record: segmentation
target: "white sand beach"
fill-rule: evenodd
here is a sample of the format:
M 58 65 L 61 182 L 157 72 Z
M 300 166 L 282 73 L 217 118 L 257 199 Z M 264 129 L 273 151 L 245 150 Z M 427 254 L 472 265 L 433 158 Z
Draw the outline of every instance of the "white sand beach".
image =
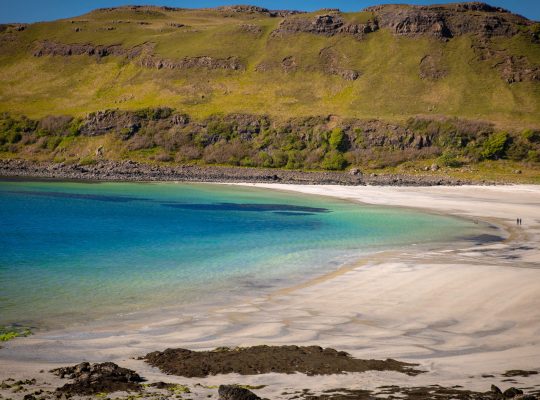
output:
M 153 319 L 143 326 L 121 324 L 85 331 L 84 327 L 40 334 L 6 343 L 0 354 L 0 379 L 10 376 L 36 376 L 39 371 L 83 361 L 112 361 L 135 370 L 150 380 L 165 380 L 171 382 L 215 384 L 223 383 L 264 384 L 269 385 L 257 394 L 276 399 L 285 388 L 329 389 L 339 387 L 371 389 L 382 385 L 460 385 L 468 389 L 486 391 L 492 383 L 506 387 L 511 384 L 540 388 L 540 375 L 514 378 L 515 384 L 500 374 L 513 369 L 540 370 L 540 186 L 385 187 L 254 184 L 259 187 L 337 197 L 363 203 L 408 207 L 488 221 L 504 228 L 510 236 L 505 242 L 457 248 L 454 244 L 429 252 L 419 252 L 413 245 L 408 250 L 374 255 L 319 279 L 241 304 L 234 304 L 203 311 L 187 311 L 163 320 Z M 134 357 L 169 347 L 209 349 L 219 346 L 245 346 L 257 344 L 279 345 L 283 344 L 320 345 L 346 351 L 359 358 L 390 358 L 417 363 L 428 372 L 414 377 L 392 372 L 373 372 L 316 377 L 271 374 L 245 377 L 230 375 L 196 379 L 165 376 Z M 518 217 L 523 219 L 523 226 L 515 226 Z

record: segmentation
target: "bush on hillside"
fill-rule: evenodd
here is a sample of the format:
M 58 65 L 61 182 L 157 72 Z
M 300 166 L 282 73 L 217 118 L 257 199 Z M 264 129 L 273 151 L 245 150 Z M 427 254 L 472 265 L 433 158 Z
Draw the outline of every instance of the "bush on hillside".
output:
M 480 154 L 483 159 L 491 159 L 495 160 L 504 157 L 507 146 L 509 139 L 508 133 L 504 132 L 500 132 L 491 135 L 483 142 L 482 149 Z

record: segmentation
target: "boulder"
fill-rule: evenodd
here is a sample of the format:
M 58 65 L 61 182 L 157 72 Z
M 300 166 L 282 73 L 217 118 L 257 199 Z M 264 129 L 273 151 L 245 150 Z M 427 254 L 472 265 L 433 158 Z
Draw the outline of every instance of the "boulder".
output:
M 220 385 L 218 390 L 219 398 L 221 400 L 261 400 L 258 396 L 249 390 L 238 386 L 232 385 Z
M 73 379 L 74 381 L 63 386 L 57 389 L 58 392 L 62 392 L 67 394 L 90 395 L 100 393 L 108 393 L 118 391 L 140 391 L 140 384 L 143 380 L 135 371 L 121 367 L 111 362 L 91 364 L 87 362 L 84 362 L 74 366 L 64 367 L 52 370 L 51 372 L 60 377 L 66 379 Z
M 514 387 L 511 387 L 503 392 L 504 397 L 507 398 L 513 398 L 519 395 L 523 395 L 523 391 Z

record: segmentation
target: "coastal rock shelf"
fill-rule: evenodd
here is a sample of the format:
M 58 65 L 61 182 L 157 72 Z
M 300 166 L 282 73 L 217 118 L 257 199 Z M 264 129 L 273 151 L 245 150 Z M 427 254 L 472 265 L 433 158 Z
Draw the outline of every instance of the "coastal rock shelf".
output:
M 345 352 L 317 346 L 256 346 L 246 348 L 219 348 L 212 351 L 204 351 L 198 352 L 185 349 L 168 349 L 162 352 L 155 352 L 147 354 L 143 359 L 148 363 L 166 373 L 188 377 L 204 377 L 210 375 L 233 373 L 244 375 L 249 375 L 269 373 L 293 373 L 298 372 L 310 375 L 320 375 L 339 374 L 347 372 L 384 371 L 394 371 L 416 376 L 423 371 L 412 368 L 418 365 L 391 360 L 367 360 L 355 359 Z

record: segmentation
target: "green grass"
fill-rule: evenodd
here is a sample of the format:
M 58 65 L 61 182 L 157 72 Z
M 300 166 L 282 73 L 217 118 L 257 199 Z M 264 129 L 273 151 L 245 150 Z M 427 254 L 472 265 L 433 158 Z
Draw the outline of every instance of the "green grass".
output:
M 239 112 L 265 114 L 281 117 L 334 114 L 343 117 L 376 118 L 401 122 L 414 115 L 453 116 L 491 121 L 503 127 L 515 128 L 538 127 L 540 123 L 540 83 L 524 82 L 510 85 L 503 81 L 491 61 L 479 61 L 471 46 L 471 38 L 463 35 L 446 42 L 426 37 L 414 38 L 397 37 L 384 30 L 369 34 L 363 41 L 344 35 L 329 37 L 306 34 L 289 35 L 279 38 L 269 36 L 282 19 L 256 14 L 235 13 L 225 17 L 217 10 L 193 10 L 167 11 L 151 8 L 132 10 L 123 8 L 111 11 L 95 11 L 76 18 L 33 24 L 21 32 L 9 33 L 16 39 L 0 43 L 0 111 L 37 117 L 53 114 L 69 114 L 81 116 L 93 111 L 109 108 L 132 109 L 167 105 L 200 118 L 218 112 L 226 113 Z M 172 59 L 204 55 L 219 58 L 238 56 L 247 67 L 245 71 L 165 70 L 144 69 L 117 56 L 97 60 L 90 56 L 33 58 L 32 50 L 38 40 L 50 40 L 66 43 L 118 44 L 127 48 L 145 43 L 154 43 L 156 55 Z M 523 34 L 510 38 L 495 39 L 491 45 L 528 58 L 532 64 L 540 64 L 540 46 L 534 45 Z M 346 81 L 339 77 L 327 74 L 319 53 L 326 48 L 331 48 L 342 68 L 359 70 L 362 75 L 355 81 Z M 441 54 L 441 62 L 448 75 L 437 81 L 420 80 L 419 61 L 427 54 Z M 344 13 L 343 18 L 350 23 L 364 23 L 373 17 L 370 12 Z M 292 55 L 299 67 L 296 72 L 286 73 L 281 70 L 280 61 Z M 260 34 L 248 32 L 240 28 L 244 23 L 261 27 Z M 271 66 L 265 73 L 255 70 L 261 62 Z M 311 18 L 318 12 L 294 17 Z M 185 24 L 181 28 L 170 24 Z

